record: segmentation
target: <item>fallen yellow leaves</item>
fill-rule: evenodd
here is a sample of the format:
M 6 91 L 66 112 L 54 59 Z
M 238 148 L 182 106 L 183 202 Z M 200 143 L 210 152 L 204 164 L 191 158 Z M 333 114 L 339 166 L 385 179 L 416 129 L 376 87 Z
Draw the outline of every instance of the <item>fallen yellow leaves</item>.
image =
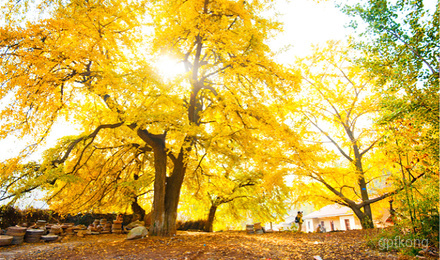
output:
M 148 237 L 144 239 L 132 240 L 125 240 L 125 235 L 108 234 L 96 236 L 87 236 L 83 238 L 74 238 L 64 243 L 49 243 L 25 244 L 21 246 L 6 247 L 0 248 L 0 258 L 15 259 L 106 259 L 313 259 L 317 257 L 324 259 L 412 259 L 409 257 L 401 256 L 394 253 L 374 251 L 365 245 L 366 239 L 374 230 L 355 230 L 346 232 L 301 234 L 289 232 L 283 232 L 267 233 L 259 235 L 249 235 L 244 232 L 226 232 L 210 233 L 180 232 L 174 237 Z

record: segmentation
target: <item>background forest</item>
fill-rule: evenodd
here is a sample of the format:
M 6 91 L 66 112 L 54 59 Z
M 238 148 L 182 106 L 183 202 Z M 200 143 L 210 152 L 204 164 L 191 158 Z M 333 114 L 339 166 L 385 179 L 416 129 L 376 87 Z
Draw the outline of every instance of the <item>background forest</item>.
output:
M 434 244 L 438 242 L 439 155 L 439 8 L 426 8 L 426 1 L 396 1 L 376 0 L 342 3 L 338 6 L 351 21 L 352 35 L 344 41 L 333 40 L 315 47 L 310 55 L 290 57 L 288 63 L 277 61 L 280 51 L 269 44 L 284 28 L 275 13 L 280 11 L 274 1 L 193 0 L 151 1 L 112 0 L 22 1 L 8 0 L 1 5 L 3 17 L 0 33 L 0 139 L 15 137 L 27 145 L 14 156 L 6 155 L 10 147 L 2 147 L 0 169 L 0 201 L 13 206 L 33 191 L 44 195 L 43 200 L 51 210 L 60 214 L 124 212 L 151 218 L 150 235 L 168 236 L 176 233 L 176 220 L 207 220 L 207 231 L 240 227 L 245 221 L 268 222 L 281 221 L 292 206 L 313 205 L 317 208 L 334 203 L 350 207 L 365 228 L 374 228 L 373 217 L 393 199 L 396 212 L 396 232 L 429 239 Z M 54 146 L 46 147 L 47 138 L 58 130 L 77 134 L 63 136 Z M 177 74 L 172 65 L 164 69 L 159 66 L 167 58 L 182 67 Z M 38 152 L 42 159 L 31 160 Z

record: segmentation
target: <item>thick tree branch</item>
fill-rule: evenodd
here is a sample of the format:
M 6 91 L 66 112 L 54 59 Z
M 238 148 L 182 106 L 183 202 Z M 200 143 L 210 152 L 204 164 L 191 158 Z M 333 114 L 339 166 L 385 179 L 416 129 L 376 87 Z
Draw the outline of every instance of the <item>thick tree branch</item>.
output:
M 117 128 L 123 125 L 124 123 L 122 122 L 120 123 L 110 124 L 106 124 L 98 126 L 92 133 L 87 136 L 83 137 L 81 137 L 73 141 L 68 147 L 64 155 L 61 159 L 59 159 L 52 161 L 52 165 L 56 167 L 56 166 L 65 162 L 69 156 L 72 151 L 79 142 L 92 138 L 95 138 L 98 134 L 100 130 L 105 129 L 112 129 Z
M 404 186 L 395 190 L 384 194 L 378 197 L 361 202 L 363 203 L 358 204 L 359 207 L 363 207 L 366 205 L 372 204 L 373 203 L 379 201 L 396 194 L 398 193 L 407 187 L 411 186 L 412 184 L 425 175 L 426 171 L 424 172 L 418 176 L 413 178 L 410 183 L 406 184 L 404 184 Z
M 322 178 L 319 176 L 308 175 L 312 178 L 323 184 L 332 192 L 345 202 L 348 205 L 353 208 L 357 208 L 358 207 L 354 201 L 349 199 L 344 195 L 340 192 L 339 192 L 333 187 L 329 184 Z

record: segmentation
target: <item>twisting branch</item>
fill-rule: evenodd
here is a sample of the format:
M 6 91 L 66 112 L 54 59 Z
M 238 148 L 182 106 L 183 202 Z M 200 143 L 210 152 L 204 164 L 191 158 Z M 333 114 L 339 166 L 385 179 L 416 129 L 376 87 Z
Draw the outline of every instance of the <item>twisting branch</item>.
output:
M 111 124 L 106 124 L 98 126 L 92 133 L 87 136 L 81 137 L 73 141 L 68 147 L 64 155 L 61 159 L 59 159 L 52 161 L 52 165 L 56 167 L 56 166 L 65 162 L 69 156 L 72 151 L 79 142 L 92 138 L 95 138 L 102 129 L 109 129 L 107 128 L 113 129 L 121 126 L 125 123 L 123 122 L 119 122 L 121 123 Z

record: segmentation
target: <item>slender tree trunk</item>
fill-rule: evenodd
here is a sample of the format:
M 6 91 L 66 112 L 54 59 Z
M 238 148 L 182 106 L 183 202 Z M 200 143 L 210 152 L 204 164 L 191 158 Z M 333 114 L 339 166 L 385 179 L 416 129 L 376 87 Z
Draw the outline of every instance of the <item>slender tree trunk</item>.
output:
M 361 222 L 362 227 L 363 229 L 374 228 L 374 224 L 372 220 L 372 215 L 371 206 L 372 205 L 368 204 L 363 207 L 364 211 L 361 218 L 358 214 L 357 214 Z M 362 176 L 359 180 L 359 185 L 361 189 L 361 193 L 362 201 L 366 201 L 370 199 L 369 198 L 365 180 L 366 179 Z
M 138 201 L 138 197 L 134 194 L 134 200 L 131 205 L 131 206 L 133 213 L 139 215 L 139 219 L 142 220 L 144 219 L 145 215 L 145 210 L 139 205 Z M 139 179 L 139 175 L 138 174 L 134 174 L 134 179 L 135 181 Z
M 358 184 L 360 189 L 361 197 L 363 202 L 369 200 L 369 196 L 366 183 L 361 159 L 362 159 L 358 149 L 357 145 L 354 145 L 355 163 L 356 170 L 359 177 L 358 178 Z M 365 229 L 374 228 L 374 225 L 372 220 L 372 216 L 371 205 L 367 204 L 363 207 L 364 211 L 362 217 L 363 218 L 359 218 L 361 222 L 362 228 Z
M 208 232 L 212 232 L 213 230 L 213 224 L 215 217 L 216 211 L 218 206 L 214 204 L 210 207 L 208 218 L 206 225 L 206 231 Z
M 405 171 L 403 165 L 402 158 L 399 154 L 399 163 L 402 175 L 403 184 L 404 184 L 405 197 L 410 217 L 412 228 L 414 233 L 418 233 L 416 232 L 415 221 L 415 215 L 413 202 L 412 198 L 410 198 L 411 191 L 410 190 L 407 179 L 405 173 Z M 398 143 L 396 140 L 396 144 L 398 145 Z
M 365 179 L 362 162 L 362 156 L 359 149 L 357 142 L 352 131 L 347 127 L 345 127 L 347 133 L 353 145 L 354 159 L 354 164 L 356 171 L 357 176 L 358 174 L 358 183 L 360 190 L 362 201 L 369 201 L 369 196 Z M 362 227 L 363 229 L 374 228 L 374 225 L 372 219 L 372 213 L 370 204 L 368 204 L 363 207 L 365 211 L 360 214 L 356 214 L 361 222 Z

